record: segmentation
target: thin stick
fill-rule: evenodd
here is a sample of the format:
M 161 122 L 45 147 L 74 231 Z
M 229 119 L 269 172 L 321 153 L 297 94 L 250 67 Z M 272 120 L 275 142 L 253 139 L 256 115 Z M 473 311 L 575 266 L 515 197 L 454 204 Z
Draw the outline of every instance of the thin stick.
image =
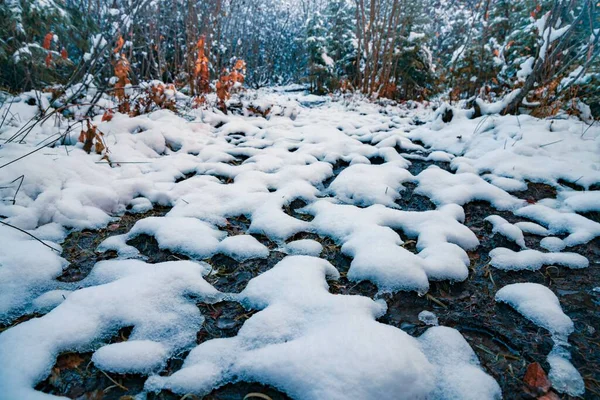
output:
M 11 184 L 15 182 L 20 179 L 20 182 L 14 196 L 12 202 L 14 206 L 16 203 L 16 197 L 23 183 L 24 179 L 24 175 L 22 175 L 11 182 L 10 182 Z
M 543 147 L 558 143 L 564 141 L 564 139 L 560 139 L 562 140 L 559 140 L 552 142 L 544 144 L 539 146 L 540 148 Z
M 123 390 L 126 391 L 130 390 L 129 389 L 121 384 L 120 384 L 110 377 L 107 373 L 100 369 L 99 371 L 103 373 L 106 377 L 118 387 Z
M 125 162 L 113 161 L 109 162 L 105 161 L 97 161 L 99 162 L 95 162 L 95 164 L 113 164 L 111 163 L 120 164 L 144 164 L 153 163 L 151 162 Z
M 594 124 L 596 121 L 595 119 L 583 132 L 580 138 L 584 138 L 583 137 L 587 132 Z
M 42 244 L 47 247 L 55 251 L 60 254 L 60 251 L 47 244 L 32 234 L 28 232 L 17 227 L 2 221 L 0 221 L 0 224 L 2 224 L 17 230 L 29 236 Z

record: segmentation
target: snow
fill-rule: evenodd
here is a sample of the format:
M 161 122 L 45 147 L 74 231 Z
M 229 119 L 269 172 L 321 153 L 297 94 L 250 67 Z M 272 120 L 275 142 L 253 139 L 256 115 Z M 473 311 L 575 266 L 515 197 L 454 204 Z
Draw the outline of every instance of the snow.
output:
M 267 258 L 269 254 L 268 248 L 262 244 L 255 238 L 249 235 L 229 236 L 219 243 L 217 250 L 217 252 L 228 256 L 238 261 L 243 261 L 255 258 Z
M 150 340 L 131 340 L 124 342 L 109 344 L 99 348 L 94 354 L 92 358 L 94 365 L 103 370 L 116 373 L 135 373 L 146 374 L 159 371 L 164 365 L 168 355 L 167 348 L 160 343 Z
M 427 397 L 435 400 L 450 399 L 456 400 L 463 399 L 475 400 L 480 399 L 501 399 L 501 393 L 500 388 L 494 379 L 481 370 L 477 357 L 466 341 L 458 331 L 447 327 L 431 327 L 419 339 L 423 351 L 435 367 L 434 375 L 437 382 L 436 389 Z
M 574 269 L 587 268 L 590 262 L 583 256 L 577 253 L 572 253 L 568 252 L 562 253 L 544 253 L 537 250 L 524 250 L 516 252 L 506 248 L 497 247 L 490 252 L 491 259 L 490 264 L 496 268 L 509 271 L 530 270 L 534 271 L 539 269 L 545 265 L 559 265 Z
M 0 316 L 0 320 L 5 323 L 10 321 L 20 314 L 26 311 L 28 304 L 45 291 L 51 288 L 51 280 L 60 275 L 68 263 L 60 257 L 58 252 L 52 250 L 22 233 L 17 232 L 6 226 L 0 225 L 0 266 Z M 48 243 L 52 248 L 61 249 L 57 244 Z
M 489 175 L 482 176 L 492 184 L 508 192 L 518 191 L 522 191 L 527 189 L 526 183 L 516 179 L 508 178 L 500 176 L 496 176 L 492 174 L 487 174 Z
M 292 241 L 286 244 L 284 248 L 285 252 L 291 255 L 305 255 L 318 257 L 321 253 L 324 247 L 318 242 L 314 240 L 310 239 L 302 239 L 298 240 Z
M 331 264 L 318 258 L 302 256 L 289 256 L 270 270 L 253 279 L 239 296 L 239 300 L 248 307 L 261 310 L 246 322 L 236 337 L 209 341 L 201 344 L 191 351 L 185 361 L 182 369 L 167 377 L 153 376 L 147 381 L 146 388 L 153 391 L 165 388 L 180 394 L 190 393 L 205 394 L 211 390 L 212 382 L 247 381 L 260 381 L 278 388 L 293 398 L 304 399 L 344 399 L 350 393 L 357 398 L 388 398 L 409 399 L 423 397 L 432 394 L 435 399 L 442 393 L 465 393 L 467 380 L 475 385 L 470 389 L 489 398 L 499 398 L 499 389 L 495 381 L 480 370 L 474 354 L 459 332 L 449 328 L 434 332 L 430 330 L 417 340 L 398 329 L 376 322 L 375 318 L 385 312 L 385 304 L 360 296 L 337 296 L 329 293 L 325 277 L 336 278 L 340 275 Z M 458 380 L 434 381 L 434 371 L 439 370 L 451 375 L 449 360 L 438 356 L 440 348 L 449 348 L 461 360 L 456 360 L 467 375 Z
M 496 301 L 507 303 L 532 322 L 550 332 L 555 344 L 547 359 L 550 369 L 548 376 L 554 388 L 561 393 L 566 393 L 572 396 L 580 396 L 586 391 L 583 379 L 579 373 L 570 362 L 570 353 L 568 349 L 569 345 L 567 341 L 568 337 L 574 330 L 574 323 L 563 311 L 556 295 L 549 289 L 542 285 L 534 283 L 518 283 L 505 286 L 496 293 Z
M 437 210 L 420 213 L 396 210 L 377 205 L 362 209 L 348 205 L 340 205 L 321 200 L 307 207 L 307 211 L 315 216 L 311 224 L 313 230 L 320 235 L 329 237 L 342 245 L 342 252 L 353 258 L 347 277 L 353 281 L 369 280 L 376 284 L 381 292 L 394 292 L 400 290 L 414 290 L 425 293 L 429 286 L 428 279 L 462 281 L 468 276 L 469 259 L 465 250 L 474 249 L 478 244 L 478 240 L 471 231 L 458 221 L 464 217 L 463 210 L 454 205 L 444 206 Z M 401 229 L 409 237 L 417 239 L 417 248 L 420 252 L 416 255 L 401 247 L 403 241 L 393 229 Z
M 564 203 L 566 207 L 576 212 L 600 212 L 600 191 L 588 191 L 582 192 L 568 193 Z
M 449 204 L 452 203 L 462 205 L 475 200 L 482 200 L 490 203 L 500 210 L 507 210 L 516 208 L 524 202 L 512 196 L 503 190 L 489 183 L 476 174 L 469 173 L 453 174 L 442 169 L 436 166 L 431 166 L 419 174 L 415 179 L 420 183 L 415 193 L 424 195 L 428 197 L 437 205 Z
M 566 246 L 563 240 L 559 238 L 555 237 L 545 237 L 547 238 L 543 238 L 540 242 L 540 247 L 552 252 L 559 252 L 563 250 Z
M 153 236 L 157 241 L 161 249 L 166 249 L 176 253 L 197 257 L 201 259 L 209 257 L 214 254 L 219 246 L 219 240 L 224 238 L 226 234 L 216 229 L 212 225 L 194 218 L 174 217 L 169 218 L 149 217 L 136 222 L 132 229 L 125 235 L 111 237 L 100 245 L 100 250 L 117 250 L 122 256 L 131 251 L 131 246 L 126 245 L 126 242 L 142 234 Z M 222 248 L 229 252 L 233 250 L 226 245 Z
M 485 220 L 489 222 L 493 225 L 492 229 L 494 233 L 499 233 L 504 236 L 508 239 L 514 242 L 518 245 L 523 249 L 527 247 L 526 246 L 524 236 L 522 230 L 517 226 L 510 223 L 503 218 L 497 215 L 492 215 L 485 218 Z
M 436 326 L 439 324 L 438 318 L 433 312 L 425 310 L 422 310 L 418 315 L 418 319 L 422 322 L 427 325 Z
M 565 338 L 572 333 L 574 328 L 572 320 L 562 311 L 559 301 L 555 294 L 549 289 L 543 285 L 532 283 L 518 283 L 505 286 L 497 292 L 495 297 L 497 301 L 506 303 L 510 305 L 520 313 L 535 324 L 549 330 L 552 334 Z
M 136 358 L 142 355 L 155 366 L 166 361 L 167 356 L 187 348 L 196 342 L 196 333 L 204 320 L 190 294 L 204 301 L 213 302 L 220 298 L 220 294 L 201 277 L 209 271 L 205 266 L 188 261 L 170 262 L 150 265 L 138 260 L 120 260 L 99 262 L 85 282 L 86 287 L 70 294 L 63 303 L 41 318 L 37 318 L 18 325 L 0 335 L 0 358 L 4 361 L 0 367 L 0 385 L 3 389 L 2 398 L 25 398 L 29 399 L 48 398 L 45 394 L 35 391 L 33 387 L 39 379 L 49 373 L 55 361 L 56 354 L 63 351 L 81 351 L 87 349 L 96 338 L 108 339 L 124 326 L 135 326 L 129 340 L 144 342 L 118 346 L 123 352 L 116 353 L 113 347 L 100 351 L 98 357 L 104 369 L 125 372 L 143 371 L 149 366 Z M 158 351 L 159 344 L 165 348 L 163 352 Z M 150 345 L 149 341 L 158 343 Z
M 472 112 L 445 105 L 436 109 L 418 104 L 380 105 L 355 97 L 342 99 L 278 90 L 249 91 L 243 101 L 271 111 L 266 118 L 222 113 L 208 109 L 191 111 L 184 118 L 166 110 L 130 118 L 117 112 L 111 121 L 92 120 L 105 135 L 112 166 L 83 151 L 75 132 L 59 143 L 2 168 L 0 214 L 4 221 L 36 236 L 50 247 L 15 229 L 0 224 L 0 317 L 5 325 L 26 314 L 42 314 L 0 333 L 0 398 L 49 398 L 32 388 L 47 377 L 59 353 L 93 351 L 93 364 L 107 372 L 147 375 L 146 391 L 169 389 L 179 394 L 204 395 L 230 382 L 247 381 L 266 383 L 298 399 L 375 398 L 500 399 L 500 386 L 481 368 L 473 350 L 457 330 L 441 326 L 432 326 L 418 338 L 376 320 L 387 312 L 383 297 L 403 290 L 425 295 L 433 281 L 463 282 L 469 277 L 470 251 L 480 251 L 479 232 L 466 218 L 464 205 L 483 200 L 502 215 L 485 215 L 493 230 L 515 242 L 521 251 L 498 248 L 490 250 L 491 266 L 508 271 L 537 270 L 546 264 L 585 269 L 588 259 L 568 249 L 600 237 L 600 226 L 584 213 L 598 211 L 598 190 L 588 190 L 600 181 L 597 138 L 600 128 L 593 125 L 582 140 L 580 122 L 572 118 L 550 122 L 527 116 L 488 115 L 472 119 Z M 98 262 L 84 280 L 70 283 L 57 280 L 69 263 L 60 252 L 62 243 L 70 232 L 102 229 L 118 223 L 125 212 L 138 221 L 124 234 L 110 236 L 91 251 L 117 250 L 118 259 Z M 221 293 L 204 279 L 213 255 L 224 254 L 239 263 L 287 255 L 281 262 L 251 279 L 242 293 Z M 226 300 L 254 311 L 235 336 L 195 343 L 204 319 L 196 304 Z M 63 133 L 66 126 L 60 121 L 37 126 L 22 143 L 3 143 L 0 150 L 3 166 Z M 548 357 L 554 387 L 567 393 L 580 393 L 580 379 L 560 344 Z M 1 138 L 11 137 L 38 109 L 26 103 L 33 97 L 49 108 L 49 94 L 30 92 L 13 99 L 11 113 L 0 132 Z M 151 265 L 129 241 L 143 235 L 153 236 L 160 248 L 193 259 Z M 330 293 L 328 283 L 341 275 L 352 284 L 368 280 L 376 286 L 375 298 Z M 523 294 L 538 296 L 528 310 L 542 320 L 561 308 L 547 292 L 535 289 Z M 556 197 L 530 204 L 521 197 L 530 181 L 556 187 Z M 416 185 L 415 192 L 431 199 L 435 210 L 401 209 L 397 201 Z M 167 377 L 160 374 L 170 357 L 190 350 L 182 369 Z M 350 261 L 347 271 L 324 260 L 333 242 Z M 127 342 L 111 343 L 111 339 L 122 327 L 135 326 Z M 526 234 L 543 236 L 539 248 L 525 249 Z M 439 325 L 436 315 L 426 309 L 416 317 L 427 324 Z M 449 170 L 433 166 L 417 173 L 420 161 L 435 162 Z M 443 110 L 452 109 L 453 120 L 444 124 L 439 116 Z M 506 104 L 487 104 L 481 111 L 494 113 Z M 563 185 L 563 181 L 579 184 L 586 190 L 577 192 Z M 163 216 L 149 212 L 157 205 L 170 210 Z M 554 329 L 560 325 L 556 312 L 550 320 Z M 189 100 L 183 93 L 174 92 L 175 100 Z M 101 106 L 112 107 L 110 100 L 102 98 Z M 19 191 L 15 178 L 25 176 Z M 508 285 L 497 294 L 510 292 Z
M 524 207 L 515 212 L 516 215 L 528 218 L 546 226 L 550 233 L 557 234 L 570 233 L 564 240 L 565 245 L 569 247 L 585 243 L 599 236 L 600 236 L 600 224 L 573 212 L 565 211 L 560 211 L 541 204 L 537 204 Z
M 360 164 L 352 165 L 342 171 L 331 184 L 328 190 L 341 201 L 347 203 L 359 206 L 369 206 L 375 204 L 381 204 L 391 207 L 397 207 L 394 202 L 401 196 L 400 193 L 403 189 L 402 183 L 411 181 L 415 178 L 403 167 L 407 164 L 402 162 L 399 166 L 396 162 L 389 162 L 382 165 L 370 165 Z
M 567 394 L 575 397 L 583 395 L 585 392 L 585 382 L 581 375 L 570 361 L 570 353 L 563 346 L 555 346 L 547 358 L 548 364 L 550 365 L 549 378 L 553 386 L 558 392 Z
M 540 225 L 532 222 L 526 221 L 521 221 L 523 222 L 518 222 L 514 224 L 514 225 L 518 227 L 522 232 L 527 233 L 534 235 L 541 236 L 545 236 L 549 235 L 549 231 L 547 229 Z

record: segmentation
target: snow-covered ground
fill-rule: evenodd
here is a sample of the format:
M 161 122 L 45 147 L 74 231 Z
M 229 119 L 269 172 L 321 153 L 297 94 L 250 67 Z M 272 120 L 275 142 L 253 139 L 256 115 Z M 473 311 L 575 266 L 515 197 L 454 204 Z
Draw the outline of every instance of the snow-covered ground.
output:
M 5 143 L 38 109 L 21 101 L 0 109 L 0 116 L 9 115 L 0 132 L 0 215 L 2 220 L 43 240 L 46 245 L 11 227 L 0 225 L 0 322 L 8 326 L 23 315 L 43 315 L 11 327 L 0 334 L 0 399 L 44 399 L 52 397 L 33 388 L 48 377 L 59 353 L 93 351 L 93 365 L 109 373 L 148 375 L 142 394 L 164 390 L 204 395 L 227 383 L 242 381 L 266 383 L 296 399 L 500 399 L 500 385 L 481 366 L 474 350 L 456 328 L 433 326 L 417 337 L 377 320 L 388 311 L 384 297 L 402 290 L 426 294 L 433 281 L 463 282 L 469 277 L 470 251 L 477 250 L 481 239 L 465 225 L 464 205 L 482 199 L 498 210 L 520 217 L 515 224 L 496 214 L 487 218 L 496 233 L 515 243 L 517 250 L 499 247 L 490 252 L 492 268 L 509 271 L 536 270 L 548 265 L 587 269 L 590 260 L 569 249 L 600 237 L 600 225 L 585 214 L 600 211 L 600 126 L 588 128 L 575 118 L 542 120 L 526 116 L 489 116 L 471 119 L 468 111 L 454 109 L 452 122 L 443 123 L 442 113 L 416 104 L 399 106 L 371 104 L 359 99 L 335 99 L 268 89 L 255 94 L 262 107 L 273 107 L 266 118 L 196 110 L 184 117 L 165 110 L 132 118 L 117 113 L 111 121 L 93 120 L 105 135 L 112 167 L 98 155 L 84 153 L 75 133 L 60 146 L 49 147 L 11 163 L 50 140 L 63 128 L 55 118 L 34 128 L 21 143 Z M 501 289 L 496 297 L 552 333 L 558 343 L 547 359 L 555 390 L 575 396 L 584 393 L 583 379 L 569 361 L 568 338 L 574 326 L 550 288 L 515 285 Z M 118 258 L 99 262 L 83 281 L 68 283 L 56 280 L 70 264 L 61 254 L 61 244 L 71 231 L 102 229 L 117 223 L 124 212 L 143 214 L 155 205 L 171 207 L 166 215 L 140 218 L 129 232 L 109 237 L 92 251 L 116 251 Z M 220 253 L 238 262 L 267 258 L 273 250 L 287 254 L 276 266 L 252 278 L 240 294 L 217 290 L 208 280 L 215 266 L 205 261 Z M 196 303 L 217 303 L 227 299 L 254 311 L 234 337 L 196 342 L 205 318 Z M 192 259 L 153 264 L 129 241 L 141 235 L 153 236 L 161 248 Z M 351 261 L 347 274 L 319 256 L 324 248 L 317 240 L 292 238 L 303 231 L 332 240 Z M 329 284 L 341 278 L 374 283 L 378 291 L 374 297 L 331 294 Z M 526 189 L 529 181 L 557 187 L 557 197 L 534 202 L 516 195 Z M 419 210 L 404 206 L 402 198 L 410 189 L 433 202 L 431 209 Z M 242 215 L 250 221 L 246 231 L 234 236 L 225 227 Z M 182 369 L 161 375 L 169 358 L 187 353 Z M 528 234 L 543 235 L 542 250 L 528 248 L 523 237 Z M 108 343 L 120 328 L 135 327 L 126 342 Z M 437 316 L 422 312 L 418 319 L 437 325 Z M 423 162 L 434 164 L 419 172 L 412 167 Z M 302 206 L 291 214 L 288 209 L 300 199 Z M 275 246 L 267 247 L 261 237 L 267 237 Z

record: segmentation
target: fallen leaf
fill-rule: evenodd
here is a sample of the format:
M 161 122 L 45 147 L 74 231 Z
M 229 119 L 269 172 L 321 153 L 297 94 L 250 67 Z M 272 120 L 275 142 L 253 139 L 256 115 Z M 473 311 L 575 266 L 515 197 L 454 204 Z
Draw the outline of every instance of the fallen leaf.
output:
M 528 366 L 523 380 L 526 386 L 525 391 L 535 396 L 547 394 L 546 393 L 550 390 L 551 384 L 545 372 L 541 366 L 538 362 L 534 362 Z

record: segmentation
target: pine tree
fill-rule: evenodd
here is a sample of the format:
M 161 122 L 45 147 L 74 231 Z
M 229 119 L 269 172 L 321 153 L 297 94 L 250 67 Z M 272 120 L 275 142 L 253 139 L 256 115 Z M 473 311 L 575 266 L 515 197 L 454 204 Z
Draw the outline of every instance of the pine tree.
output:
M 331 69 L 334 67 L 334 62 L 327 53 L 326 42 L 327 31 L 325 25 L 325 21 L 323 17 L 319 12 L 315 12 L 307 22 L 306 26 L 306 47 L 308 58 L 308 67 L 309 81 L 311 85 L 311 90 L 317 93 L 324 93 L 326 81 L 330 74 Z
M 356 60 L 357 56 L 356 51 L 355 18 L 355 9 L 353 4 L 348 0 L 333 0 L 328 3 L 326 10 L 326 17 L 327 29 L 326 44 L 327 54 L 335 61 L 335 73 L 338 78 L 345 79 L 354 75 L 356 68 Z

